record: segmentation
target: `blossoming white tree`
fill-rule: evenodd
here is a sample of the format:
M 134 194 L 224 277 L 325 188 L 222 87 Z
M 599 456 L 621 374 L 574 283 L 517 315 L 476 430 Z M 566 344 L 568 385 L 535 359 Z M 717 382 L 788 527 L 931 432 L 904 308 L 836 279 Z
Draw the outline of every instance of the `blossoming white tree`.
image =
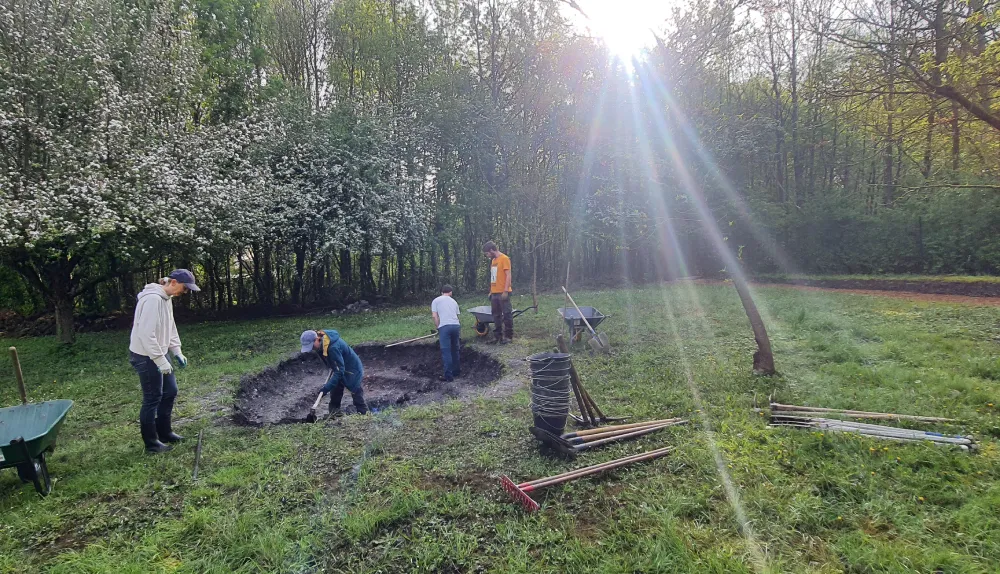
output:
M 190 34 L 188 14 L 167 0 L 154 1 L 143 6 L 117 1 L 1 0 L 0 9 L 0 257 L 46 297 L 55 309 L 59 339 L 72 342 L 74 298 L 109 276 L 121 272 L 121 266 L 143 259 L 144 250 L 155 237 L 175 234 L 164 197 L 148 193 L 140 183 L 140 167 L 149 150 L 186 129 L 198 62 Z M 113 252 L 118 265 L 93 265 L 95 261 Z

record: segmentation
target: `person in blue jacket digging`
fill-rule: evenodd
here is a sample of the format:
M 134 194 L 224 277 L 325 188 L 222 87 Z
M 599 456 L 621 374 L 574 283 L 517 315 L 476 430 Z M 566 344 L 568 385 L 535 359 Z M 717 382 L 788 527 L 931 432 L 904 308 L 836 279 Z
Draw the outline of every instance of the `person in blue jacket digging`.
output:
M 355 408 L 359 414 L 369 413 L 364 397 L 362 385 L 363 367 L 361 360 L 355 352 L 340 336 L 336 330 L 307 330 L 300 336 L 301 350 L 303 354 L 314 350 L 328 368 L 332 369 L 332 373 L 320 392 L 331 395 L 329 411 L 332 416 L 342 416 L 341 403 L 345 388 L 350 391 Z

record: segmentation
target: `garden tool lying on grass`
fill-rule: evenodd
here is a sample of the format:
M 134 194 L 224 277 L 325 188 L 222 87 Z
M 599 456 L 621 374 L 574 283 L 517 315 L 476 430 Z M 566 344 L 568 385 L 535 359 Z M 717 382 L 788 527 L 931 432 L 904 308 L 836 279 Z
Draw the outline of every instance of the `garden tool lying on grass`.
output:
M 435 330 L 430 334 L 423 336 L 406 340 L 400 341 L 386 345 L 385 344 L 385 348 L 389 348 L 400 345 L 408 343 L 422 340 L 437 336 L 439 331 Z
M 501 486 L 512 498 L 529 512 L 539 511 L 540 505 L 530 497 L 529 493 L 542 488 L 559 484 L 600 473 L 633 463 L 650 460 L 664 456 L 671 451 L 673 447 L 666 447 L 658 449 L 570 471 L 557 475 L 517 484 L 506 475 L 501 475 Z
M 610 353 L 610 346 L 608 336 L 604 333 L 598 334 L 591 325 L 578 306 L 568 292 L 564 285 L 562 289 L 573 306 L 580 315 L 584 323 L 592 336 L 588 344 L 594 351 L 606 354 Z
M 573 459 L 577 453 L 613 442 L 634 438 L 655 432 L 671 426 L 686 424 L 687 420 L 676 418 L 612 427 L 607 427 L 569 433 L 558 436 L 537 427 L 532 427 L 528 430 L 541 442 L 559 453 Z
M 941 433 L 862 423 L 851 421 L 803 416 L 796 416 L 784 414 L 780 412 L 772 412 L 770 423 L 771 427 L 789 427 L 815 429 L 836 432 L 853 433 L 871 437 L 900 442 L 919 442 L 926 441 L 957 446 L 963 450 L 975 450 L 979 448 L 972 436 L 945 435 Z
M 786 415 L 815 416 L 819 415 L 842 416 L 847 418 L 908 420 L 920 422 L 939 422 L 946 423 L 961 422 L 956 419 L 937 417 L 932 417 L 902 414 L 861 411 L 846 409 L 836 409 L 783 404 L 771 402 L 769 406 L 772 413 Z
M 603 423 L 627 420 L 622 417 L 609 417 L 604 414 L 583 386 L 575 367 L 571 363 L 569 373 L 571 386 L 581 414 L 580 418 L 572 417 L 588 427 L 596 427 Z M 568 346 L 563 335 L 556 335 L 556 342 L 559 352 L 569 354 Z

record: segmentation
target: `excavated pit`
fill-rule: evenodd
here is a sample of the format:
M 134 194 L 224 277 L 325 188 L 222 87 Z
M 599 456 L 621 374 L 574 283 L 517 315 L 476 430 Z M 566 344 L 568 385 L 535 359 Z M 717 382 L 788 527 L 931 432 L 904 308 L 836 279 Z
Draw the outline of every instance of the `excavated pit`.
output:
M 363 386 L 368 408 L 379 410 L 394 406 L 401 407 L 476 396 L 501 377 L 502 364 L 489 355 L 465 346 L 461 351 L 462 376 L 451 382 L 439 381 L 443 368 L 439 347 L 435 345 L 414 345 L 386 348 L 382 345 L 361 345 L 354 347 L 364 366 Z M 328 370 L 315 353 L 306 353 L 284 361 L 259 373 L 242 377 L 236 396 L 233 419 L 239 425 L 256 426 L 305 422 L 320 387 L 325 383 Z M 345 392 L 341 406 L 345 413 L 355 413 L 349 392 Z M 329 400 L 325 396 L 316 412 L 320 417 L 328 412 Z

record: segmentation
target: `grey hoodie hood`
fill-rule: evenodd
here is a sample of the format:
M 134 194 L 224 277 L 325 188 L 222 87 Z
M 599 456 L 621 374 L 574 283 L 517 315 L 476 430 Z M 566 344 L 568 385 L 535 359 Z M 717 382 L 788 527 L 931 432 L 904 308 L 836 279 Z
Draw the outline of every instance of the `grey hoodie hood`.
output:
M 157 295 L 167 301 L 169 298 L 162 286 L 158 283 L 151 283 L 144 286 L 143 291 L 138 294 L 137 300 L 141 300 L 145 297 L 153 295 Z

